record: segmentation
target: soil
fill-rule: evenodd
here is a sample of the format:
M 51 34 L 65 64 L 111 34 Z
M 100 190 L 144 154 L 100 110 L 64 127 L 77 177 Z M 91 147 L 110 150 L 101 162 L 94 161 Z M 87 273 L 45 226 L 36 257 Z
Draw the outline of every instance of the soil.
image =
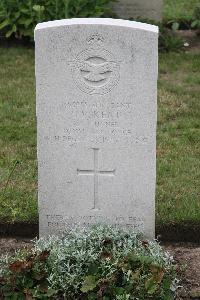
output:
M 172 254 L 179 267 L 183 267 L 185 270 L 182 278 L 180 284 L 182 287 L 178 290 L 177 300 L 200 300 L 200 244 L 183 243 L 185 244 L 178 243 L 174 244 L 170 243 L 164 243 L 163 247 Z M 0 238 L 0 255 L 8 253 L 13 254 L 16 250 L 24 248 L 32 248 L 33 242 L 29 239 L 23 238 Z
M 30 239 L 14 238 L 0 238 L 0 255 L 3 255 L 7 253 L 10 254 L 14 254 L 17 250 L 25 248 L 31 248 L 33 244 L 33 243 Z
M 185 47 L 185 51 L 187 51 L 195 53 L 199 53 L 200 49 L 200 31 L 194 30 L 178 30 L 177 33 L 177 35 L 181 37 L 184 41 Z
M 179 243 L 177 244 L 164 244 L 164 248 L 172 254 L 178 266 L 183 268 L 185 270 L 183 274 L 183 277 L 180 283 L 180 284 L 183 287 L 179 289 L 178 293 L 177 300 L 181 299 L 188 300 L 192 299 L 195 300 L 200 300 L 200 245 L 189 244 L 183 244 Z

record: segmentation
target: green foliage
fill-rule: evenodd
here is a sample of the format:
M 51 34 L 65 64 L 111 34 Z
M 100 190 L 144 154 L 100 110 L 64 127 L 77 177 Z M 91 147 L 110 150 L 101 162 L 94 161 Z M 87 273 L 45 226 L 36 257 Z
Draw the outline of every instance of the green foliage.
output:
M 140 239 L 136 234 L 129 232 L 106 226 L 99 225 L 89 229 L 74 228 L 68 233 L 64 234 L 62 238 L 52 237 L 36 241 L 35 246 L 31 253 L 24 251 L 19 252 L 13 257 L 3 257 L 0 261 L 0 285 L 3 297 L 8 300 L 10 295 L 16 299 L 44 299 L 48 298 L 55 299 L 63 299 L 114 300 L 133 300 L 137 299 L 144 300 L 167 300 L 174 299 L 174 293 L 177 288 L 176 269 L 172 258 L 169 254 L 164 252 L 160 246 L 155 242 Z
M 0 297 L 5 297 L 2 299 L 45 299 L 41 296 L 45 295 L 47 299 L 48 298 L 56 294 L 56 291 L 48 287 L 47 274 L 45 270 L 45 265 L 47 260 L 50 253 L 49 251 L 45 251 L 38 253 L 35 252 L 29 253 L 23 250 L 17 254 L 15 258 L 7 258 L 6 256 L 7 270 L 4 272 L 2 269 L 3 277 L 0 277 Z
M 162 26 L 160 26 L 159 44 L 159 47 L 160 51 L 168 52 L 172 51 L 177 52 L 183 49 L 184 45 L 184 42 L 182 38 L 176 35 L 176 33 L 167 29 Z M 172 29 L 176 30 L 174 25 L 174 28 Z
M 166 0 L 164 8 L 164 22 L 165 26 L 172 28 L 173 30 L 182 29 L 188 29 L 190 28 L 195 29 L 199 29 L 200 27 L 200 1 L 198 0 L 175 0 L 177 1 L 171 0 Z
M 189 28 L 194 20 L 194 9 L 200 4 L 199 0 L 165 0 L 164 9 L 164 24 L 171 26 L 174 23 L 178 23 L 179 25 L 182 29 Z
M 33 39 L 34 29 L 37 23 L 47 21 L 67 18 L 78 17 L 100 17 L 107 16 L 111 14 L 109 7 L 109 3 L 116 0 L 75 0 L 77 1 L 71 0 L 0 0 L 0 30 L 4 30 L 6 37 L 13 35 L 18 38 L 27 37 Z
M 198 7 L 195 7 L 193 15 L 194 19 L 194 20 L 191 25 L 191 27 L 196 29 L 200 29 L 200 5 L 196 6 Z

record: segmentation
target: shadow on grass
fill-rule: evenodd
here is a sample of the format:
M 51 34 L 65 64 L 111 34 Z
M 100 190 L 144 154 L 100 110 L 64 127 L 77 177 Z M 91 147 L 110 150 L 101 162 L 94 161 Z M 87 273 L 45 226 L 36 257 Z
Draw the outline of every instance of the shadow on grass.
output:
M 196 223 L 189 221 L 188 222 L 184 222 L 177 224 L 164 224 L 156 226 L 156 236 L 160 242 L 187 242 L 196 243 L 200 244 L 200 223 Z M 16 223 L 0 223 L 0 237 L 14 237 L 33 238 L 39 235 L 39 223 L 32 223 L 18 222 Z

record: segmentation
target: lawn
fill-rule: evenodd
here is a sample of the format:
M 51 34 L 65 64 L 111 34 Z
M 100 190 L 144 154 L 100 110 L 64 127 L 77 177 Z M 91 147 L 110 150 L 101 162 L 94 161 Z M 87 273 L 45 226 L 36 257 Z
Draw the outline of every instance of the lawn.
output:
M 158 108 L 157 154 L 157 223 L 162 224 L 188 222 L 200 223 L 200 203 L 199 199 L 200 191 L 200 105 L 199 97 L 200 93 L 200 54 L 185 53 L 179 54 L 171 53 L 169 54 L 164 54 L 160 56 L 160 66 Z
M 0 129 L 0 184 L 1 188 L 0 205 L 0 221 L 13 221 L 28 220 L 32 221 L 37 219 L 36 184 L 37 165 L 36 162 L 36 138 L 35 101 L 34 78 L 34 51 L 21 48 L 0 48 Z
M 164 0 L 164 20 L 167 21 L 171 21 L 171 20 L 175 21 L 190 22 L 193 18 L 193 13 L 194 9 L 196 6 L 200 6 L 200 0 Z
M 200 55 L 189 53 L 172 53 L 160 55 L 160 71 L 159 80 L 157 150 L 157 179 L 156 212 L 157 224 L 179 224 L 183 222 L 200 223 L 200 205 L 198 197 L 200 190 L 200 155 L 199 151 L 200 143 L 199 139 L 200 135 L 199 125 L 200 115 L 200 104 L 199 100 L 200 88 Z M 37 177 L 35 99 L 34 72 L 34 50 L 23 48 L 0 48 L 0 152 L 0 183 L 1 187 L 0 206 L 0 222 L 36 221 L 38 216 L 37 209 Z

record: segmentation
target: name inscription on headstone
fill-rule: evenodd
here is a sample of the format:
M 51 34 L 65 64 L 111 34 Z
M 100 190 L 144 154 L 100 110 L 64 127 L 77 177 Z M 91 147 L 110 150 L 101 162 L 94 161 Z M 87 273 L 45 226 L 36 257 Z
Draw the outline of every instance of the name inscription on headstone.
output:
M 64 106 L 58 106 L 57 109 L 58 111 L 52 108 L 52 113 L 58 113 L 59 110 L 64 112 L 71 117 L 72 123 L 70 127 L 62 128 L 62 132 L 49 132 L 49 134 L 45 136 L 39 136 L 43 139 L 50 141 L 75 143 L 84 141 L 93 142 L 106 143 L 127 142 L 134 145 L 136 143 L 145 143 L 148 141 L 148 137 L 144 135 L 137 135 L 133 128 L 130 125 L 130 128 L 121 126 L 125 118 L 130 118 L 134 110 L 134 106 L 133 102 L 111 103 L 107 105 L 103 103 L 94 103 L 92 104 L 85 101 L 83 102 L 66 102 Z M 82 123 L 83 118 L 89 119 L 93 126 L 93 130 L 90 134 L 87 129 Z M 134 97 L 130 97 L 130 102 L 132 98 Z

